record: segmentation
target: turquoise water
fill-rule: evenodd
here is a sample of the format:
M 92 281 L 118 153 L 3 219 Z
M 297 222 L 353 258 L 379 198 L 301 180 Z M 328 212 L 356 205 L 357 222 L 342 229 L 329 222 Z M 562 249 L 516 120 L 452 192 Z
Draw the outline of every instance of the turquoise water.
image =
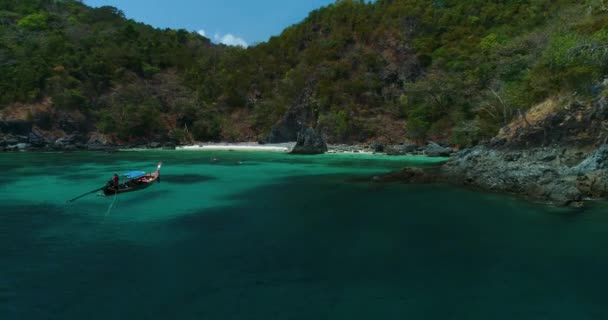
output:
M 604 294 L 608 281 L 604 275 L 608 267 L 608 217 L 605 203 L 595 203 L 582 212 L 556 209 L 508 197 L 436 185 L 418 186 L 397 184 L 381 185 L 368 182 L 370 176 L 408 166 L 434 166 L 428 159 L 358 155 L 290 156 L 282 153 L 165 151 L 147 152 L 40 154 L 0 154 L 0 319 L 607 319 L 608 315 Z M 115 173 L 139 169 L 152 171 L 160 160 L 164 161 L 161 182 L 143 191 L 106 198 L 92 195 L 68 204 L 66 200 L 99 187 Z

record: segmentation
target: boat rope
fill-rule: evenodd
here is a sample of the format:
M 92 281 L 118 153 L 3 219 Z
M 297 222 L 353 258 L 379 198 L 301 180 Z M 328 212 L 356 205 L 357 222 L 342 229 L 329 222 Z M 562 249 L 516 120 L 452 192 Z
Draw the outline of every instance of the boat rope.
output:
M 118 194 L 118 192 L 115 192 L 114 198 L 112 202 L 108 208 L 108 209 L 104 217 L 104 218 L 108 216 L 113 208 L 114 205 L 116 201 Z

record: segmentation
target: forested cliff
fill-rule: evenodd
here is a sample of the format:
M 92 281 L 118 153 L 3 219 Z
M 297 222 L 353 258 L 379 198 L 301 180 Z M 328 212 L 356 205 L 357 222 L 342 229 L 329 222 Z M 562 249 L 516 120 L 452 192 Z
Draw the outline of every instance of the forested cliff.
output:
M 325 134 L 330 142 L 422 142 L 430 139 L 461 146 L 471 145 L 495 136 L 500 128 L 524 114 L 526 110 L 548 99 L 591 102 L 607 94 L 603 83 L 608 61 L 608 10 L 603 1 L 507 0 L 500 1 L 414 0 L 342 1 L 314 11 L 303 21 L 284 30 L 280 35 L 247 49 L 212 44 L 209 39 L 185 30 L 160 30 L 125 18 L 120 10 L 112 7 L 90 8 L 75 0 L 0 0 L 0 119 L 32 121 L 35 130 L 58 137 L 64 134 L 100 134 L 116 142 L 174 140 L 178 142 L 215 140 L 234 141 L 264 140 L 274 142 L 290 140 L 301 127 L 310 126 Z

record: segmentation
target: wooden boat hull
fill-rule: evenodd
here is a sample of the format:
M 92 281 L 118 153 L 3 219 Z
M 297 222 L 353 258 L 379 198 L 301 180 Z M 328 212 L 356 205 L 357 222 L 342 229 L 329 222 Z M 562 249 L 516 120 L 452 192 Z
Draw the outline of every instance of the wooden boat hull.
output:
M 150 186 L 154 183 L 160 180 L 160 168 L 162 163 L 159 163 L 156 172 L 139 177 L 135 179 L 132 179 L 123 183 L 118 184 L 117 186 L 109 185 L 103 188 L 103 195 L 107 196 L 136 191 L 144 189 Z

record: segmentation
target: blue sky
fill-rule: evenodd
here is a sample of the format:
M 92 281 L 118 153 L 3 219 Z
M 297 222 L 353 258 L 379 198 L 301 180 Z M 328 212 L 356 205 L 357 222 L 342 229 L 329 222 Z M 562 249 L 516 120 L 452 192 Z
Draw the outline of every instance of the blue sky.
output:
M 175 0 L 83 0 L 85 4 L 92 6 L 111 5 L 123 11 L 127 17 L 160 28 L 181 28 L 191 31 L 204 31 L 206 36 L 214 41 L 232 45 L 249 45 L 267 40 L 271 36 L 280 34 L 283 29 L 304 19 L 310 11 L 335 2 L 333 0 Z

